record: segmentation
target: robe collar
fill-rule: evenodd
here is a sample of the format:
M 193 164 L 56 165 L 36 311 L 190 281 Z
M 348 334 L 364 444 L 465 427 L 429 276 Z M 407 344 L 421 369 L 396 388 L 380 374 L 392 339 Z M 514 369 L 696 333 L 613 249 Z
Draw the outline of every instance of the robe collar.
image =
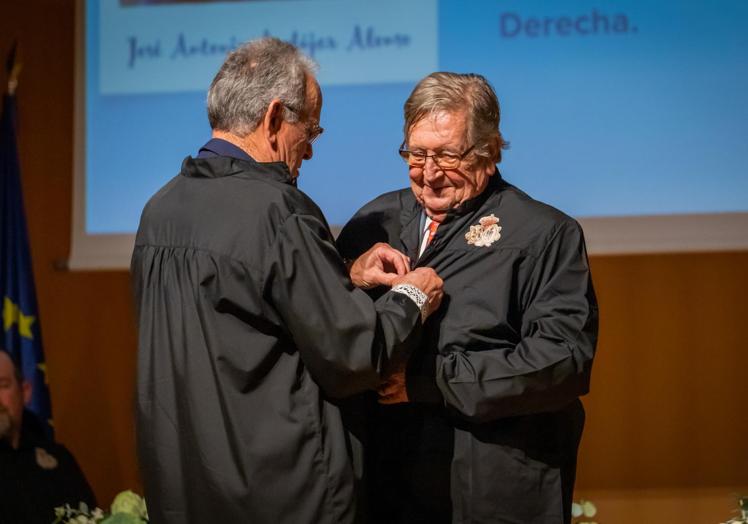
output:
M 213 138 L 202 147 L 197 157 L 187 157 L 183 162 L 181 172 L 183 176 L 199 178 L 217 178 L 249 173 L 262 175 L 279 182 L 296 186 L 296 180 L 291 174 L 286 164 L 282 162 L 258 162 L 241 149 L 227 141 L 221 139 Z

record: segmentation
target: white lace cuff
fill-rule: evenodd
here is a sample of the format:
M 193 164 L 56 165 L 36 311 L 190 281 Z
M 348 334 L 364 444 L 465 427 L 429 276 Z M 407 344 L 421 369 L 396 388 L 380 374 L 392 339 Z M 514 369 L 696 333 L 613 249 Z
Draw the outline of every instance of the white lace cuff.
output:
M 418 307 L 423 315 L 428 298 L 427 295 L 414 285 L 408 284 L 398 284 L 392 288 L 392 292 L 400 293 L 405 295 L 413 301 Z

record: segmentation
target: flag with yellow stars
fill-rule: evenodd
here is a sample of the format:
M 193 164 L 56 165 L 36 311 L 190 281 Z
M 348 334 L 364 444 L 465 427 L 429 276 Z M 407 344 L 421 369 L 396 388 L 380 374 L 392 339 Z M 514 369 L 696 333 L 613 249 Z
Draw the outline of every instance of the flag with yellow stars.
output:
M 31 403 L 27 407 L 37 415 L 39 419 L 48 423 L 51 433 L 51 406 L 45 375 L 45 367 L 28 239 L 21 187 L 15 129 L 16 102 L 12 87 L 3 98 L 2 115 L 0 125 L 0 298 L 2 330 L 0 349 L 7 351 L 21 369 L 24 379 L 32 385 Z

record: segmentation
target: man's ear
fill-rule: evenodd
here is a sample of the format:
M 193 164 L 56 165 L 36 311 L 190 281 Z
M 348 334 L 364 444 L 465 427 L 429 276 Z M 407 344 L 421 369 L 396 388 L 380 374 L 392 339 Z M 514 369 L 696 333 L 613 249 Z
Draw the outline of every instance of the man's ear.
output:
M 27 381 L 23 381 L 22 386 L 22 391 L 24 403 L 25 407 L 31 402 L 32 392 L 32 387 L 31 383 Z
M 263 133 L 265 137 L 274 148 L 277 144 L 278 136 L 283 120 L 283 115 L 284 107 L 282 103 L 279 99 L 273 99 L 269 105 L 262 122 L 263 129 Z
M 500 151 L 499 138 L 497 136 L 490 140 L 487 145 L 489 150 L 489 158 L 485 160 L 485 165 L 484 167 L 486 175 L 491 176 L 496 173 L 496 165 L 499 161 Z

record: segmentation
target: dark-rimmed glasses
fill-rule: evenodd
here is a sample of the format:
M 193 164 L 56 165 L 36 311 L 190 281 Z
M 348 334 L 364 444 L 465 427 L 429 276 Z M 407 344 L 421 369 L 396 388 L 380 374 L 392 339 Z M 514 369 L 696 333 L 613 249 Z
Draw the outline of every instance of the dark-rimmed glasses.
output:
M 476 148 L 476 143 L 469 147 L 461 154 L 457 154 L 449 152 L 440 152 L 431 154 L 421 151 L 412 151 L 405 148 L 405 141 L 398 150 L 399 154 L 408 165 L 412 167 L 424 167 L 428 158 L 432 158 L 436 165 L 442 169 L 453 169 L 458 167 L 463 159 Z

